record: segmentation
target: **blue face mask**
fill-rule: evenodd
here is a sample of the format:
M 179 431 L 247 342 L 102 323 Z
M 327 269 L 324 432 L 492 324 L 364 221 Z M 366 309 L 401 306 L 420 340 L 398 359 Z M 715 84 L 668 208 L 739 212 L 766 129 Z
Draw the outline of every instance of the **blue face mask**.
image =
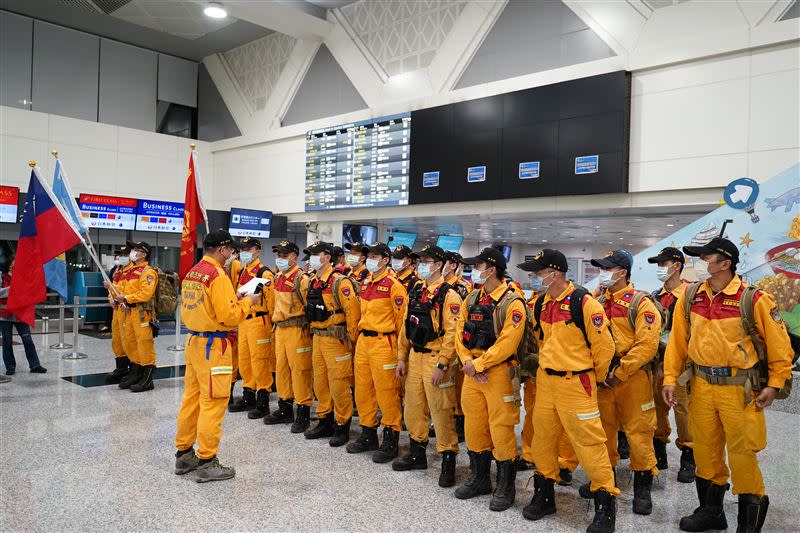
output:
M 246 252 L 242 251 L 239 256 L 240 260 L 243 265 L 249 265 L 252 260 L 253 260 L 253 256 L 252 252 Z
M 427 263 L 420 263 L 417 268 L 417 273 L 420 279 L 424 280 L 429 278 L 432 273 L 432 265 Z
M 284 272 L 288 270 L 289 268 L 289 260 L 284 258 L 276 258 L 276 266 L 280 271 Z

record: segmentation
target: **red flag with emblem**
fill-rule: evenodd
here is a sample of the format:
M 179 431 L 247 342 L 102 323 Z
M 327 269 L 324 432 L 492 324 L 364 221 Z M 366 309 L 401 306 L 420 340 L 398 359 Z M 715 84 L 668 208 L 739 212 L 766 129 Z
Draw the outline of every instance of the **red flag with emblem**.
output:
M 197 154 L 193 144 L 188 166 L 188 171 L 185 198 L 183 229 L 182 233 L 179 277 L 181 282 L 195 264 L 195 255 L 197 239 L 197 229 L 200 224 L 205 222 L 207 232 L 207 216 L 201 200 L 196 160 Z

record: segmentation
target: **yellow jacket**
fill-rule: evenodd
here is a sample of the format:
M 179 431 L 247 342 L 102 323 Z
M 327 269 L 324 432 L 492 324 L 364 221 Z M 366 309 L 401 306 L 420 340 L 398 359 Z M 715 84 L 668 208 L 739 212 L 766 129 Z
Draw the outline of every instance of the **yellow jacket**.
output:
M 304 295 L 307 291 L 307 284 L 308 276 L 296 265 L 285 273 L 280 273 L 275 277 L 274 290 L 269 292 L 267 296 L 267 302 L 272 318 L 273 323 L 282 322 L 296 317 L 305 316 L 305 302 L 297 294 Z
M 616 348 L 616 352 L 620 359 L 619 367 L 615 371 L 614 376 L 624 382 L 644 365 L 650 362 L 657 354 L 661 333 L 661 316 L 654 304 L 649 298 L 642 298 L 639 303 L 635 320 L 635 330 L 631 325 L 628 315 L 631 302 L 635 293 L 633 284 L 629 283 L 625 288 L 612 294 L 609 290 L 605 290 L 603 306 L 611 325 L 611 330 Z
M 124 266 L 120 266 L 115 270 L 111 279 L 112 284 L 118 295 L 125 295 L 125 290 L 124 288 L 127 283 L 126 279 L 127 273 L 134 265 L 129 263 Z M 109 290 L 109 301 L 115 304 L 116 300 L 113 291 Z
M 455 338 L 458 318 L 461 312 L 462 302 L 461 298 L 453 289 L 449 289 L 440 307 L 431 310 L 431 318 L 435 328 L 439 326 L 440 314 L 444 313 L 441 321 L 443 332 L 442 336 L 426 344 L 425 348 L 432 351 L 431 355 L 437 357 L 437 363 L 448 366 L 456 359 Z M 435 282 L 429 285 L 427 281 L 421 281 L 423 289 L 421 298 L 423 302 L 428 302 L 434 299 L 438 293 L 438 289 L 445 282 L 440 276 Z M 405 319 L 402 325 L 398 343 L 398 360 L 407 361 L 412 345 L 406 337 Z
M 399 333 L 405 319 L 408 301 L 408 296 L 404 287 L 393 275 L 389 275 L 388 267 L 383 273 L 377 276 L 369 275 L 361 286 L 360 294 L 361 302 L 361 316 L 358 326 L 359 330 L 375 331 L 379 333 Z
M 124 290 L 124 301 L 128 304 L 137 304 L 149 302 L 153 300 L 158 282 L 158 275 L 155 269 L 149 266 L 148 262 L 145 261 L 139 264 L 133 265 L 130 269 L 126 270 L 124 277 L 125 281 Z
M 333 292 L 335 278 L 341 278 L 338 288 L 338 299 L 341 304 L 343 313 L 333 313 L 325 322 L 311 322 L 310 327 L 317 329 L 324 329 L 334 325 L 345 323 L 349 338 L 352 342 L 356 341 L 358 334 L 358 325 L 361 315 L 361 307 L 350 279 L 331 268 L 321 277 L 318 272 L 309 282 L 309 289 L 324 286 L 322 293 L 323 302 L 328 310 L 335 311 L 337 307 Z
M 230 278 L 232 282 L 233 287 L 239 287 L 239 278 L 241 274 L 243 267 L 241 261 L 238 259 L 234 259 L 230 265 Z
M 270 298 L 270 294 L 274 289 L 274 281 L 275 277 L 273 273 L 268 269 L 260 276 L 268 281 L 262 285 L 261 302 L 252 306 L 251 310 L 251 314 L 269 312 L 267 304 Z M 240 270 L 236 277 L 238 278 L 237 282 L 233 285 L 238 288 L 243 286 L 258 276 L 259 271 L 266 267 L 260 260 L 256 259 L 248 265 Z M 266 327 L 271 328 L 271 321 L 267 315 L 265 322 Z M 234 272 L 232 267 L 231 275 L 233 278 Z
M 229 331 L 243 321 L 250 311 L 252 304 L 248 298 L 238 300 L 229 277 L 220 264 L 209 256 L 204 256 L 202 260 L 193 267 L 183 280 L 181 288 L 182 305 L 181 312 L 181 320 L 190 330 L 198 332 Z

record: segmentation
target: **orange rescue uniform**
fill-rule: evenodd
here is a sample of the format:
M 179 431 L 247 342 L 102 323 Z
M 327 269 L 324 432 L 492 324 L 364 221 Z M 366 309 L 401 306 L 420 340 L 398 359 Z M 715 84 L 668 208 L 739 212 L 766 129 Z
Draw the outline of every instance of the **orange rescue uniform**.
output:
M 126 352 L 129 346 L 134 354 L 134 358 L 128 355 L 132 362 L 141 366 L 156 365 L 156 355 L 151 324 L 155 317 L 151 308 L 158 282 L 158 273 L 145 261 L 131 267 L 125 272 L 124 301 L 131 308 L 129 312 L 124 312 L 125 340 Z
M 275 366 L 275 350 L 273 340 L 272 324 L 266 302 L 270 299 L 269 295 L 274 287 L 274 274 L 257 258 L 242 270 L 238 281 L 237 288 L 243 286 L 254 278 L 261 277 L 268 281 L 262 285 L 262 298 L 260 303 L 252 307 L 250 313 L 238 328 L 238 350 L 239 368 L 243 377 L 243 387 L 256 391 L 263 390 L 270 391 L 273 385 L 273 373 Z

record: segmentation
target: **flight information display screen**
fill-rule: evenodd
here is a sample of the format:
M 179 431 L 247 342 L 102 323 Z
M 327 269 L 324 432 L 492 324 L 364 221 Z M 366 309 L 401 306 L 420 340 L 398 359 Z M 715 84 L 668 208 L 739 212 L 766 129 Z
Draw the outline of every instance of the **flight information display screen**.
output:
M 409 200 L 410 143 L 411 139 L 411 112 L 307 132 L 306 144 L 306 177 L 305 210 L 310 211 L 349 208 L 407 205 Z

